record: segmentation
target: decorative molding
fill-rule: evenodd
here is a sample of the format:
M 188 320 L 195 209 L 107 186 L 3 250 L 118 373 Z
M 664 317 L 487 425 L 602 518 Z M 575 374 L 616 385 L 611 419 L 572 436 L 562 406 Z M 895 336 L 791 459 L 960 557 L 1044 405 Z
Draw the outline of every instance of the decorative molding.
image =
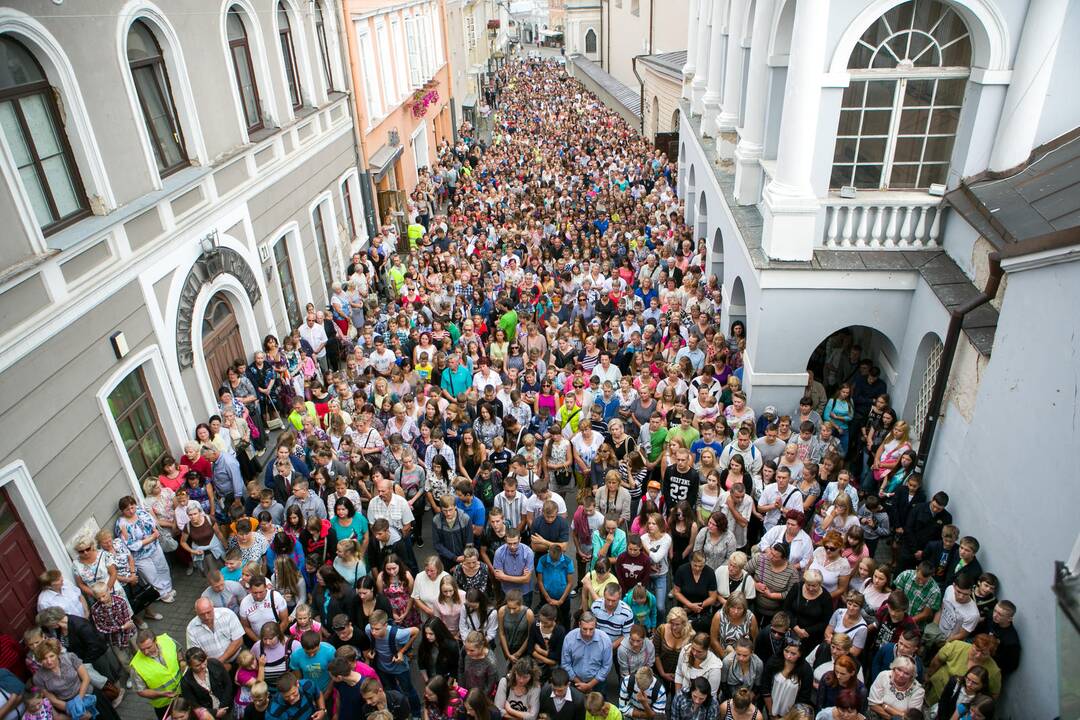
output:
M 204 253 L 196 260 L 184 281 L 180 294 L 176 328 L 177 358 L 181 369 L 191 368 L 194 364 L 194 354 L 192 340 L 192 323 L 196 299 L 203 287 L 210 284 L 221 275 L 227 274 L 236 277 L 243 286 L 252 305 L 258 302 L 261 295 L 257 279 L 249 264 L 238 252 L 226 247 L 222 247 L 211 253 Z

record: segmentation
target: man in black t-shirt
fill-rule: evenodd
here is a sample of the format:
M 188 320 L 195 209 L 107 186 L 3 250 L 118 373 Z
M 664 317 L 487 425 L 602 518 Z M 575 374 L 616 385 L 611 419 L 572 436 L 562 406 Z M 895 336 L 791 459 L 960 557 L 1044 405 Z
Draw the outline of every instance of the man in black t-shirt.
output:
M 693 508 L 696 504 L 700 483 L 698 471 L 693 468 L 691 460 L 691 452 L 687 449 L 683 448 L 677 451 L 675 465 L 667 467 L 663 476 L 662 489 L 666 508 L 672 508 L 676 503 L 686 500 Z

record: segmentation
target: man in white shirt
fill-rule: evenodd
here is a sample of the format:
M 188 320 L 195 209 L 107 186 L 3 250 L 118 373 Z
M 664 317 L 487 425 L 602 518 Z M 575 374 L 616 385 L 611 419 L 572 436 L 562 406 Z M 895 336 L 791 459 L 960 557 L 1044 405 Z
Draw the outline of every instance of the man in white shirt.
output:
M 289 612 L 285 598 L 278 592 L 267 587 L 267 581 L 264 576 L 256 574 L 252 576 L 249 586 L 249 593 L 241 603 L 239 617 L 245 633 L 253 643 L 259 641 L 261 628 L 268 622 L 278 622 L 283 633 L 287 630 L 289 621 Z
M 724 513 L 728 520 L 728 524 L 735 539 L 737 548 L 744 548 L 747 543 L 747 525 L 752 515 L 753 501 L 749 494 L 745 492 L 745 488 L 742 483 L 734 483 L 730 491 L 723 491 L 717 501 L 716 506 Z
M 980 619 L 977 605 L 973 599 L 973 581 L 969 575 L 960 575 L 943 593 L 941 608 L 934 619 L 940 631 L 942 642 L 957 640 L 965 640 L 976 627 Z
M 542 478 L 535 481 L 533 487 L 534 494 L 525 500 L 524 506 L 527 516 L 527 521 L 530 527 L 537 516 L 541 514 L 544 503 L 548 500 L 552 500 L 558 508 L 558 514 L 565 518 L 567 517 L 567 507 L 564 498 L 559 494 L 551 492 L 547 479 Z
M 228 608 L 214 606 L 209 598 L 201 597 L 194 603 L 196 616 L 188 623 L 186 631 L 186 647 L 198 647 L 205 651 L 208 657 L 217 659 L 224 663 L 231 663 L 243 647 L 244 629 L 236 614 Z
M 764 514 L 763 524 L 766 532 L 780 523 L 782 513 L 787 510 L 803 510 L 803 496 L 800 490 L 792 485 L 790 470 L 785 465 L 776 470 L 776 482 L 770 484 L 763 489 L 758 504 L 758 511 Z
M 727 467 L 735 453 L 741 455 L 744 461 L 744 466 L 747 472 L 753 477 L 754 485 L 753 494 L 759 497 L 762 483 L 761 476 L 761 470 L 763 462 L 761 453 L 753 446 L 749 429 L 740 428 L 734 442 L 728 444 L 721 453 L 718 462 L 718 467 Z
M 375 348 L 369 356 L 370 365 L 375 368 L 377 374 L 387 377 L 390 375 L 391 371 L 395 364 L 396 358 L 395 353 L 386 347 L 385 340 L 381 335 L 376 335 L 374 339 Z
M 301 339 L 310 345 L 321 368 L 324 374 L 328 371 L 327 356 L 326 347 L 328 339 L 323 325 L 316 322 L 316 316 L 314 312 L 310 312 L 307 316 L 306 321 L 299 329 Z
M 591 376 L 599 378 L 600 386 L 603 386 L 605 382 L 611 382 L 613 387 L 617 387 L 622 377 L 622 373 L 619 367 L 612 364 L 610 353 L 603 349 L 600 354 L 600 362 L 592 371 Z
M 376 496 L 369 502 L 367 515 L 370 523 L 380 518 L 386 518 L 389 524 L 390 544 L 394 544 L 409 535 L 414 518 L 411 507 L 403 496 L 397 495 L 393 490 L 393 481 L 384 478 L 379 480 L 376 485 Z

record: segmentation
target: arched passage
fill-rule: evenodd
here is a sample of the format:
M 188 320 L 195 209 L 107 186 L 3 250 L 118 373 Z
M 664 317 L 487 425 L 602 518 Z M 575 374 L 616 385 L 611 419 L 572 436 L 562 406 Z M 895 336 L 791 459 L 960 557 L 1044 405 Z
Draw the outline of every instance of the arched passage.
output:
M 688 225 L 693 226 L 696 215 L 696 208 L 693 201 L 696 191 L 696 170 L 695 166 L 691 164 L 687 175 L 687 179 L 685 197 L 685 220 Z
M 822 382 L 830 398 L 842 383 L 853 381 L 861 360 L 869 360 L 872 366 L 878 367 L 883 378 L 891 374 L 897 363 L 898 354 L 894 344 L 886 335 L 877 329 L 861 325 L 853 325 L 833 331 L 818 343 L 807 360 L 807 368 Z
M 728 295 L 727 316 L 727 325 L 724 329 L 725 334 L 730 334 L 732 325 L 737 322 L 743 322 L 744 333 L 747 328 L 746 315 L 746 300 L 744 284 L 740 277 L 736 276 L 733 281 Z
M 699 194 L 697 204 L 697 210 L 694 237 L 695 243 L 708 236 L 708 205 L 706 193 L 703 189 Z
M 658 96 L 653 96 L 651 105 L 650 120 L 650 135 L 654 137 L 659 131 L 659 103 Z
M 680 120 L 680 111 L 677 107 L 673 113 L 671 123 L 671 128 L 670 128 L 672 132 L 678 132 L 679 128 Z
M 708 251 L 707 271 L 716 277 L 718 282 L 722 285 L 724 277 L 724 259 L 723 236 L 721 229 L 719 227 L 715 229 Z

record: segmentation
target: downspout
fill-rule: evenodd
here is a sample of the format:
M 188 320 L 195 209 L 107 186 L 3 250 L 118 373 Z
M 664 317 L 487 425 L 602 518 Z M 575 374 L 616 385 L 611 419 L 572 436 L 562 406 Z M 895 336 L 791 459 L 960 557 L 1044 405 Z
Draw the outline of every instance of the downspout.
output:
M 654 39 L 654 4 L 655 0 L 650 0 L 649 9 L 649 25 L 648 46 L 647 50 L 648 54 L 654 54 L 654 49 L 653 43 Z
M 600 33 L 598 39 L 600 43 L 599 52 L 599 60 L 601 69 L 604 69 L 604 49 L 605 45 L 604 26 L 604 0 L 600 0 Z
M 360 180 L 359 184 L 365 211 L 365 223 L 369 241 L 377 235 L 380 229 L 380 219 L 370 171 L 366 166 L 368 154 L 365 137 L 361 130 L 360 119 L 357 106 L 358 96 L 356 70 L 359 64 L 352 62 L 352 48 L 349 43 L 346 25 L 349 21 L 348 0 L 340 0 L 342 22 L 339 27 L 339 44 L 345 51 L 349 70 L 350 100 L 348 104 L 353 125 L 355 160 Z
M 647 56 L 647 54 L 643 54 L 632 57 L 632 70 L 639 83 L 640 132 L 643 137 L 645 136 L 644 107 L 645 109 L 644 83 L 643 79 L 638 72 L 637 66 L 637 62 L 639 58 Z
M 948 380 L 955 358 L 965 316 L 979 307 L 991 301 L 997 294 L 1003 274 L 1000 252 L 994 251 L 988 255 L 989 265 L 989 274 L 983 291 L 967 302 L 951 310 L 949 324 L 943 349 L 941 363 L 936 377 L 919 444 L 917 467 L 921 470 L 925 468 L 940 417 Z

